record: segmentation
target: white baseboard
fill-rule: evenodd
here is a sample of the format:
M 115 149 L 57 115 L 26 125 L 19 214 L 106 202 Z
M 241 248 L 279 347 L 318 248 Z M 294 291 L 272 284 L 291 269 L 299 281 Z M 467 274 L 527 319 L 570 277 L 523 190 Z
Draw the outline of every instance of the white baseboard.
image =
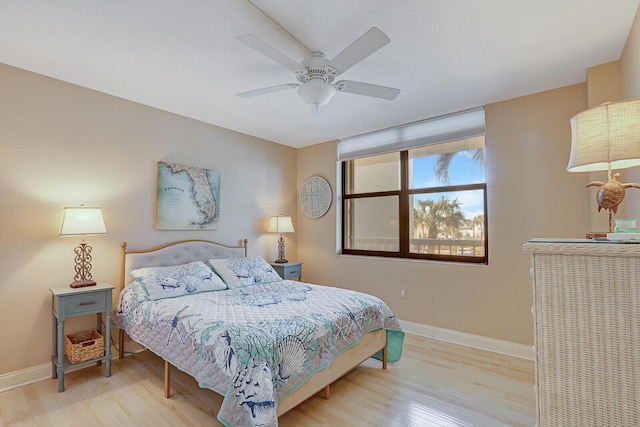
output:
M 0 375 L 0 392 L 6 391 L 40 381 L 52 378 L 52 363 L 44 363 L 46 364 L 39 365 L 29 368 Z M 142 351 L 142 347 L 134 343 L 130 344 L 128 342 L 126 347 L 128 352 L 135 353 Z M 96 365 L 90 364 L 77 367 L 68 367 L 65 372 L 71 372 Z M 118 353 L 114 346 L 112 349 L 112 360 L 118 359 Z M 131 346 L 131 350 L 127 348 Z
M 43 380 L 52 377 L 52 363 L 46 363 L 44 364 L 29 368 L 0 375 L 0 393 L 15 388 Z
M 52 379 L 52 363 L 47 363 L 43 364 L 17 371 L 8 373 L 0 376 L 0 392 L 9 390 L 47 379 Z M 90 364 L 77 367 L 70 366 L 64 371 L 67 373 L 93 366 L 96 364 Z M 113 358 L 117 360 L 117 352 Z
M 432 326 L 413 322 L 400 320 L 401 326 L 405 332 L 439 340 L 470 347 L 511 356 L 532 361 L 534 360 L 534 352 L 532 346 L 501 340 Z

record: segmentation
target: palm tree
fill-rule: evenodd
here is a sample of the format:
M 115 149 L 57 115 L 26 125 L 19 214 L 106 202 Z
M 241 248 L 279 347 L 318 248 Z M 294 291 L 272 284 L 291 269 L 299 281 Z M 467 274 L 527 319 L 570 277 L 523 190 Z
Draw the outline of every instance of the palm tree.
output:
M 427 238 L 433 240 L 437 239 L 441 230 L 448 229 L 452 230 L 452 234 L 461 228 L 465 220 L 459 199 L 449 200 L 446 196 L 442 196 L 438 201 L 430 200 L 417 200 L 418 206 L 414 210 L 414 217 L 419 219 L 422 228 L 427 228 Z M 429 245 L 429 252 L 434 253 L 434 245 Z
M 478 215 L 474 217 L 472 221 L 473 225 L 473 230 L 474 238 L 475 240 L 475 230 L 476 226 L 478 226 L 480 230 L 479 240 L 480 239 L 484 239 L 484 215 Z
M 441 154 L 437 159 L 435 165 L 435 174 L 442 184 L 449 184 L 449 167 L 454 157 L 460 153 L 469 153 L 474 161 L 483 168 L 485 164 L 485 153 L 484 148 L 473 149 Z
M 469 224 L 472 229 L 472 240 L 484 240 L 484 215 L 477 215 L 471 220 L 469 220 Z M 474 244 L 473 249 L 473 254 L 476 255 L 476 247 Z M 476 229 L 479 228 L 479 236 L 476 236 Z

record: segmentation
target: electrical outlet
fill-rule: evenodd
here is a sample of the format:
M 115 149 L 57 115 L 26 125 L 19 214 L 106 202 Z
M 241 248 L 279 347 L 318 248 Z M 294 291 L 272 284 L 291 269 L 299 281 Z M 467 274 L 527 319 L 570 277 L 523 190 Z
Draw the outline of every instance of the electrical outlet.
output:
M 401 288 L 400 295 L 401 298 L 407 298 L 407 293 L 406 288 Z

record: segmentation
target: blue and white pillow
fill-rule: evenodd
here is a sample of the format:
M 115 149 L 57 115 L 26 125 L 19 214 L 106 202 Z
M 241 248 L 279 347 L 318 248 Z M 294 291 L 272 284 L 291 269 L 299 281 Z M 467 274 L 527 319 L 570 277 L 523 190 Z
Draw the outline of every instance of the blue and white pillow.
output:
M 224 281 L 229 289 L 238 288 L 254 284 L 264 284 L 282 281 L 282 279 L 272 267 L 262 257 L 245 257 L 243 258 L 211 259 L 208 261 L 215 271 Z
M 174 297 L 208 291 L 216 291 L 226 289 L 226 285 L 203 261 L 198 261 L 180 265 L 163 267 L 151 267 L 136 269 L 131 272 L 131 276 L 143 284 L 151 300 Z

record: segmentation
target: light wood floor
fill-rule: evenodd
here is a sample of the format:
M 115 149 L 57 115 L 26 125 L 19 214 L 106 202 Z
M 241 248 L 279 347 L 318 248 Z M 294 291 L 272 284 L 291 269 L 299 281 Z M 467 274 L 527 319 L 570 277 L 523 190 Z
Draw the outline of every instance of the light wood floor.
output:
M 532 362 L 407 334 L 401 360 L 382 371 L 380 361 L 369 360 L 332 385 L 330 401 L 316 395 L 280 418 L 279 425 L 283 427 L 346 426 L 420 426 L 457 426 L 533 426 L 535 422 L 534 374 Z M 214 392 L 200 388 L 192 378 L 174 369 L 172 373 L 172 398 L 163 399 L 163 362 L 148 351 L 112 362 L 112 377 L 104 378 L 104 367 L 92 367 L 65 374 L 66 392 L 57 393 L 57 380 L 47 380 L 0 393 L 0 426 L 155 426 L 221 426 L 215 416 L 223 398 Z

